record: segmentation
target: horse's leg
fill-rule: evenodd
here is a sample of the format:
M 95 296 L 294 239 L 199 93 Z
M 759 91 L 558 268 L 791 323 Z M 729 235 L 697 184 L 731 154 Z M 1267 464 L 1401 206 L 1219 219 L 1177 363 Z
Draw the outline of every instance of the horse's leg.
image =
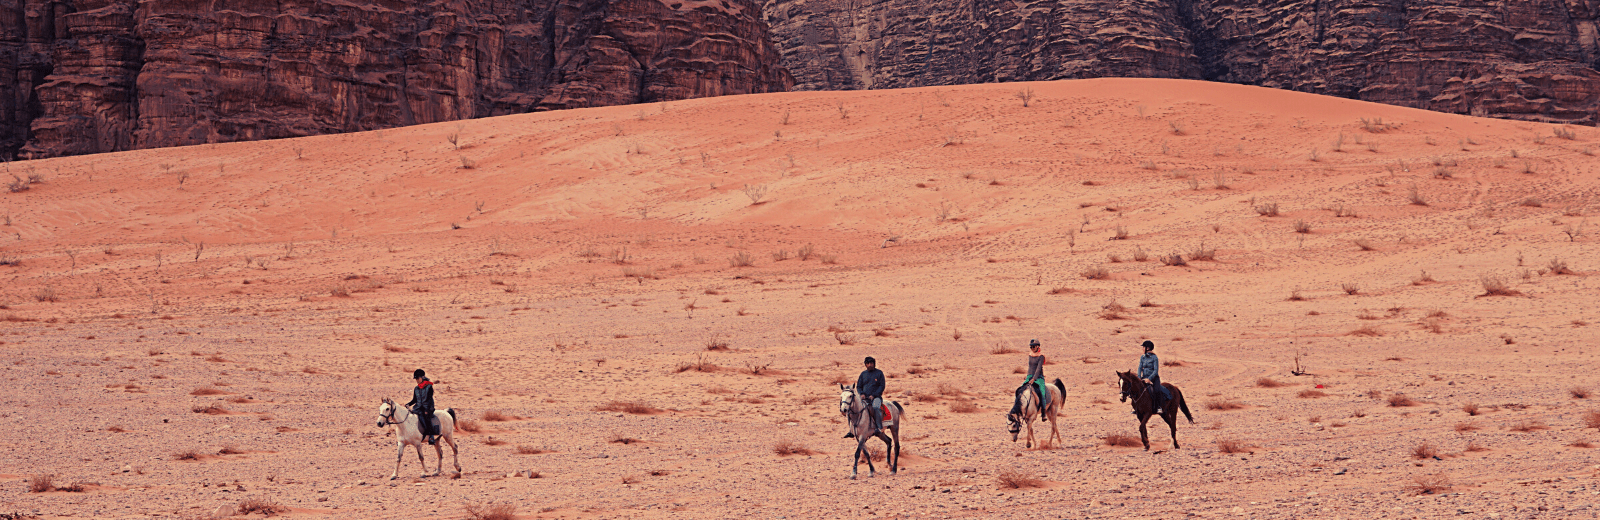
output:
M 890 430 L 894 441 L 893 454 L 893 459 L 891 469 L 891 474 L 898 474 L 898 462 L 900 455 L 900 442 L 898 436 L 898 423 Z
M 456 476 L 461 476 L 462 470 L 459 461 L 459 452 L 457 444 L 453 441 L 453 434 L 446 434 L 444 438 L 449 444 L 452 449 L 453 461 Z M 442 456 L 441 454 L 440 463 L 442 467 Z
M 1165 420 L 1169 426 L 1174 449 L 1179 449 L 1180 447 L 1176 437 L 1177 417 L 1175 410 L 1168 409 Z
M 422 476 L 425 477 L 429 476 L 426 470 L 425 455 L 422 447 L 424 443 L 420 442 L 415 445 L 417 454 L 422 471 Z
M 1141 439 L 1145 450 L 1148 451 L 1150 447 L 1148 439 L 1148 433 L 1146 423 L 1149 417 L 1142 411 L 1139 416 L 1139 421 L 1140 423 L 1139 430 L 1141 434 Z
M 854 480 L 858 478 L 858 468 L 862 453 L 862 446 L 858 442 L 858 447 L 853 456 L 851 480 Z
M 880 430 L 877 434 L 858 439 L 859 443 L 859 451 L 864 455 L 865 460 L 869 467 L 869 478 L 875 477 L 875 466 L 871 460 L 870 451 L 865 445 L 870 438 L 882 435 Z
M 397 441 L 397 452 L 396 463 L 394 472 L 391 476 L 391 480 L 394 480 L 398 478 L 398 472 L 402 463 L 406 445 L 403 442 Z

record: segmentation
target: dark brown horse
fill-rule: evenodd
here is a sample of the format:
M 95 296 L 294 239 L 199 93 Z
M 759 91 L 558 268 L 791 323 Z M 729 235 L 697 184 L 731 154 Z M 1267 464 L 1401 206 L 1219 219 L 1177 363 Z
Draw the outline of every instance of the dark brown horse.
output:
M 1131 372 L 1117 371 L 1120 381 L 1121 395 L 1119 400 L 1126 402 L 1132 398 L 1132 406 L 1137 415 L 1140 424 L 1139 429 L 1145 450 L 1149 450 L 1150 446 L 1146 424 L 1147 420 L 1154 415 L 1154 388 Z M 1195 423 L 1180 390 L 1170 383 L 1162 383 L 1172 396 L 1165 406 L 1161 416 L 1170 427 L 1174 450 L 1180 447 L 1176 439 L 1177 411 L 1181 409 L 1190 424 Z

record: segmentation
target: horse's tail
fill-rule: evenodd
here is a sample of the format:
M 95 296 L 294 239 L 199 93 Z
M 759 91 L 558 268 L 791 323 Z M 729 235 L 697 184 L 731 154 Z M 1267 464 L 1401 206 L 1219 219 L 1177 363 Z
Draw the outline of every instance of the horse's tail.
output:
M 1179 408 L 1183 413 L 1190 424 L 1194 423 L 1192 415 L 1182 394 L 1179 390 L 1174 387 L 1173 389 Z
M 1066 391 L 1064 384 L 1059 378 L 1055 378 L 1054 384 L 1061 393 L 1063 397 L 1065 397 Z
M 452 408 L 447 408 L 445 411 L 447 415 L 451 418 L 452 427 L 452 431 L 454 431 L 454 426 L 456 422 L 456 418 L 458 417 L 457 412 Z

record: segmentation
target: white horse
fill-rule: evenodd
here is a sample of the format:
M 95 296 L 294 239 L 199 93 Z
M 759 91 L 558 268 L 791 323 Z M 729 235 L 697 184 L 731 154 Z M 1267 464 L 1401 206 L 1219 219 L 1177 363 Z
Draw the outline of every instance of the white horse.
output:
M 1065 391 L 1064 385 L 1058 377 L 1052 385 L 1047 386 L 1049 394 L 1049 404 L 1041 411 L 1037 394 L 1029 387 L 1035 384 L 1031 382 L 1018 389 L 1016 399 L 1016 405 L 1021 411 L 1020 415 L 1008 413 L 1007 418 L 1010 424 L 1009 432 L 1013 434 L 1013 442 L 1017 441 L 1019 432 L 1026 424 L 1027 436 L 1026 447 L 1031 448 L 1036 444 L 1032 423 L 1034 419 L 1042 415 L 1051 425 L 1051 434 L 1043 441 L 1038 443 L 1041 448 L 1049 449 L 1052 439 L 1060 442 L 1061 438 L 1058 427 L 1058 416 Z
M 391 480 L 397 479 L 400 466 L 407 445 L 415 446 L 424 477 L 439 475 L 442 470 L 442 444 L 435 444 L 438 460 L 438 466 L 435 472 L 428 474 L 422 449 L 423 443 L 419 422 L 420 417 L 411 413 L 404 407 L 398 406 L 390 398 L 384 398 L 379 408 L 379 417 L 378 428 L 390 425 L 396 426 L 397 454 L 395 471 L 391 476 Z M 455 413 L 453 408 L 433 413 L 439 419 L 440 441 L 450 445 L 454 459 L 455 475 L 459 477 L 462 473 L 457 445 L 453 439 Z
M 856 391 L 854 384 L 848 387 L 840 384 L 841 391 L 839 407 L 841 413 L 846 417 L 857 443 L 853 459 L 851 479 L 857 478 L 859 464 L 864 458 L 869 467 L 869 477 L 875 476 L 875 470 L 866 443 L 869 439 L 876 438 L 881 439 L 886 445 L 885 457 L 891 473 L 897 475 L 900 449 L 899 432 L 900 423 L 903 419 L 903 407 L 897 402 L 889 401 L 886 405 L 888 409 L 883 417 L 881 429 L 873 429 L 869 409 L 870 404 Z

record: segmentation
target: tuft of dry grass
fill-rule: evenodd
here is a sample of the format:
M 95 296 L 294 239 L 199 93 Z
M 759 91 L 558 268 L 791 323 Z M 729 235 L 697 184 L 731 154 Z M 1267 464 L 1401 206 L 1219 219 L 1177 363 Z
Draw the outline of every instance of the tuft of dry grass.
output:
M 819 453 L 799 443 L 791 440 L 780 440 L 773 445 L 773 449 L 774 453 L 780 456 L 799 455 L 813 455 Z
M 1139 437 L 1135 436 L 1117 433 L 1105 435 L 1102 439 L 1105 445 L 1115 447 L 1142 447 L 1143 445 Z
M 1579 440 L 1569 444 L 1570 447 L 1581 448 L 1592 448 L 1595 446 L 1593 444 L 1585 440 Z
M 991 354 L 998 355 L 1011 354 L 1019 352 L 1018 350 L 1012 348 L 1003 342 L 997 342 L 987 351 Z
M 521 418 L 514 415 L 507 415 L 497 410 L 491 410 L 484 413 L 481 417 L 482 420 L 492 422 L 498 422 L 513 421 Z
M 650 415 L 660 413 L 663 411 L 641 402 L 626 402 L 613 400 L 596 407 L 595 411 L 611 411 L 642 415 Z
M 226 446 L 221 449 L 218 452 L 219 455 L 232 455 L 243 454 L 246 452 L 233 446 Z
M 1542 422 L 1537 420 L 1526 420 L 1508 426 L 1508 429 L 1512 431 L 1523 432 L 1529 432 L 1549 429 L 1549 427 Z
M 1476 440 L 1472 440 L 1465 446 L 1464 451 L 1469 452 L 1479 452 L 1488 451 L 1489 448 L 1480 444 Z
M 1255 212 L 1262 216 L 1272 217 L 1276 217 L 1280 215 L 1278 203 L 1274 202 L 1269 202 L 1254 207 Z
M 1411 485 L 1406 486 L 1408 490 L 1413 492 L 1418 495 L 1427 494 L 1435 494 L 1448 491 L 1452 488 L 1452 482 L 1443 472 L 1426 475 L 1420 475 L 1413 477 Z
M 521 455 L 533 455 L 547 453 L 549 451 L 529 445 L 517 445 L 515 449 L 515 453 Z
M 1579 399 L 1586 399 L 1591 396 L 1591 392 L 1588 388 L 1580 386 L 1574 386 L 1568 390 L 1569 394 L 1574 398 Z
M 1470 416 L 1477 416 L 1481 412 L 1479 404 L 1474 403 L 1467 403 L 1462 406 L 1462 411 L 1466 413 Z
M 1276 388 L 1288 386 L 1286 383 L 1279 382 L 1270 378 L 1263 377 L 1257 379 L 1255 383 L 1256 387 L 1269 388 Z
M 1418 403 L 1404 394 L 1397 393 L 1390 396 L 1387 401 L 1389 407 L 1407 407 L 1416 406 Z
M 1014 489 L 1041 488 L 1045 486 L 1045 481 L 1016 470 L 1008 469 L 999 472 L 996 477 L 999 486 L 1003 489 Z
M 213 404 L 212 405 L 202 406 L 196 406 L 192 408 L 192 412 L 210 415 L 225 415 L 229 413 L 229 410 L 219 405 Z
M 456 430 L 470 433 L 477 433 L 481 431 L 481 427 L 476 420 L 464 419 L 455 422 L 454 425 Z
M 1296 220 L 1293 224 L 1293 228 L 1296 233 L 1307 234 L 1311 232 L 1313 228 L 1311 224 L 1303 220 Z
M 610 443 L 629 445 L 636 443 L 643 442 L 639 439 L 625 436 L 618 434 L 613 434 L 611 438 L 607 441 Z
M 228 392 L 211 387 L 200 387 L 190 392 L 190 395 L 199 396 L 218 395 L 227 394 Z
M 492 503 L 488 505 L 465 504 L 464 508 L 470 520 L 516 520 L 515 505 L 508 503 Z
M 51 474 L 41 474 L 39 475 L 33 475 L 29 480 L 29 492 L 36 493 L 42 493 L 56 490 L 55 483 L 55 475 Z
M 961 401 L 952 402 L 949 406 L 949 410 L 954 413 L 976 413 L 981 411 L 980 407 L 975 402 L 963 400 Z
M 1102 266 L 1093 266 L 1085 269 L 1081 274 L 1087 279 L 1096 280 L 1108 278 L 1111 274 L 1109 270 Z
M 1355 295 L 1359 294 L 1360 290 L 1359 285 L 1352 283 L 1342 283 L 1340 286 L 1341 290 L 1348 295 Z
M 691 371 L 709 373 L 720 371 L 722 368 L 698 355 L 695 362 L 687 362 L 678 364 L 674 373 L 681 373 Z
M 1377 326 L 1370 324 L 1366 324 L 1350 332 L 1346 335 L 1354 336 L 1373 337 L 1382 336 L 1383 332 Z
M 1436 447 L 1431 443 L 1424 441 L 1413 447 L 1410 453 L 1413 459 L 1425 459 L 1437 457 L 1439 453 Z
M 1222 438 L 1215 441 L 1219 452 L 1232 454 L 1235 453 L 1253 453 L 1252 449 L 1255 448 L 1242 440 Z
M 1319 398 L 1327 396 L 1328 394 L 1320 390 L 1312 389 L 1301 390 L 1297 395 L 1298 398 Z
M 1478 297 L 1495 296 L 1520 296 L 1522 293 L 1510 287 L 1509 283 L 1502 277 L 1490 275 L 1485 275 L 1480 278 L 1480 283 L 1485 292 Z
M 1583 414 L 1583 420 L 1586 427 L 1600 429 L 1600 410 L 1592 410 Z
M 1208 410 L 1219 411 L 1225 411 L 1236 410 L 1245 408 L 1244 405 L 1232 400 L 1216 399 L 1211 399 L 1204 402 L 1203 406 Z
M 264 497 L 252 497 L 241 500 L 236 507 L 237 514 L 246 515 L 260 513 L 266 516 L 272 516 L 290 511 L 287 507 L 281 505 Z
M 206 456 L 193 449 L 182 451 L 174 454 L 175 460 L 192 460 L 196 461 L 204 459 Z

